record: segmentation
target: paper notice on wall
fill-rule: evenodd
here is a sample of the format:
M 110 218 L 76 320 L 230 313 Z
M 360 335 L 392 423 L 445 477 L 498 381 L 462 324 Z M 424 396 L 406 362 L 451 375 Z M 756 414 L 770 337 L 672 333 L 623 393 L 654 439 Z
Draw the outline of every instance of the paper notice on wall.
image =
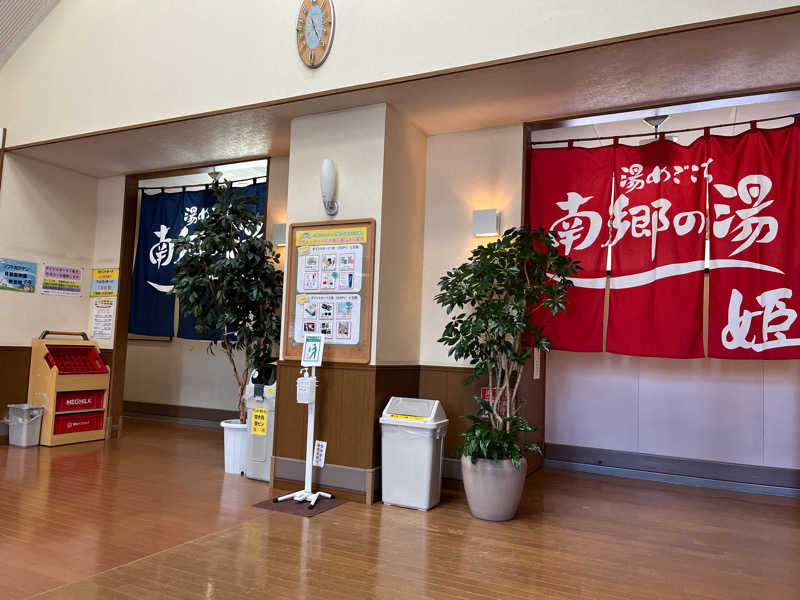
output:
M 533 360 L 533 379 L 540 379 L 541 375 L 541 352 L 538 348 L 534 349 Z
M 92 312 L 91 335 L 92 339 L 104 340 L 111 339 L 113 334 L 114 318 L 114 314 L 116 302 L 116 298 L 110 297 L 92 298 Z
M 300 294 L 296 298 L 294 337 L 295 343 L 303 343 L 306 334 L 322 334 L 325 338 L 325 344 L 342 345 L 357 345 L 360 340 L 360 325 L 361 297 L 357 294 Z
M 35 292 L 36 287 L 37 269 L 37 263 L 25 261 L 4 258 L 0 258 L 0 289 L 31 293 Z
M 74 296 L 81 297 L 81 290 L 83 275 L 83 268 L 51 264 L 44 264 L 43 269 L 44 273 L 42 282 L 41 293 L 47 295 Z
M 93 297 L 118 296 L 119 268 L 95 268 L 92 272 L 92 281 L 90 295 Z

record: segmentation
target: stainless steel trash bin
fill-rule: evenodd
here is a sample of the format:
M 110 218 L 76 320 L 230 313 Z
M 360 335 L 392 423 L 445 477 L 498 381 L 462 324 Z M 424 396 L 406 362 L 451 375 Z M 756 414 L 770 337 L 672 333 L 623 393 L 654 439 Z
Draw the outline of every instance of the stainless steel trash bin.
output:
M 9 444 L 15 446 L 24 447 L 37 446 L 39 445 L 42 417 L 44 413 L 44 407 L 37 404 L 11 404 L 7 406 L 7 417 L 6 421 L 9 426 Z

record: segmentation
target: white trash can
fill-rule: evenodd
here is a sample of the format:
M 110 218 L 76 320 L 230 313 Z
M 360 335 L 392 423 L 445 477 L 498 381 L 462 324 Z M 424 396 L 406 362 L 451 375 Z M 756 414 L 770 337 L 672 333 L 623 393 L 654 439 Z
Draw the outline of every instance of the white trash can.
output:
M 39 446 L 42 417 L 44 413 L 44 406 L 36 404 L 11 404 L 7 406 L 7 412 L 8 416 L 6 420 L 9 426 L 9 444 L 14 446 L 23 447 Z
M 448 424 L 448 419 L 439 401 L 411 398 L 391 397 L 380 418 L 382 441 L 382 502 L 387 504 L 422 510 L 428 510 L 440 502 L 444 442 Z
M 220 423 L 224 430 L 224 447 L 225 469 L 225 473 L 241 475 L 244 474 L 246 467 L 246 457 L 247 433 L 248 423 L 241 423 L 239 419 L 229 419 Z
M 275 384 L 269 385 L 254 384 L 250 383 L 245 394 L 248 414 L 247 456 L 245 474 L 248 478 L 264 481 L 269 481 L 271 459 L 273 452 L 273 444 L 275 428 L 275 416 L 276 388 Z

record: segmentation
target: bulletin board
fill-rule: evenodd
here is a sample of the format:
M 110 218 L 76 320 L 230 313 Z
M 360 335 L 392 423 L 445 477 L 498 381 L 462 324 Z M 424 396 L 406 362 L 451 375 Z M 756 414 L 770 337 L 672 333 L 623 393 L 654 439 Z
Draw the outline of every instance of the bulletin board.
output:
M 300 360 L 304 333 L 317 333 L 325 336 L 324 362 L 368 363 L 370 359 L 374 273 L 375 219 L 362 219 L 291 224 L 288 234 L 288 249 L 285 285 L 287 289 L 285 314 L 289 316 L 285 324 L 283 353 L 286 360 Z

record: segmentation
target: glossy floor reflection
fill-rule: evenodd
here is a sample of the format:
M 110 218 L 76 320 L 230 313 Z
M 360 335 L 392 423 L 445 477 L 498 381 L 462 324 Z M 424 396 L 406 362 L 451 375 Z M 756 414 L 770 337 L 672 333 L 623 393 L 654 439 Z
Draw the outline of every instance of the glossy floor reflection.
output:
M 232 483 L 211 469 L 195 483 L 184 472 L 196 453 L 203 453 L 201 444 L 187 441 L 179 444 L 186 452 L 166 452 L 160 462 L 165 472 L 153 501 L 139 491 L 142 507 L 128 503 L 125 516 L 112 505 L 104 510 L 114 524 L 101 541 L 93 537 L 98 556 L 115 547 L 121 525 L 129 541 L 137 529 L 142 531 L 140 544 L 156 530 L 150 523 L 168 521 L 176 538 L 183 526 L 188 537 L 200 527 L 189 513 L 200 514 L 195 504 L 205 506 L 210 529 L 239 520 L 238 524 L 38 596 L 41 600 L 112 600 L 266 598 L 394 598 L 715 599 L 763 598 L 796 600 L 800 582 L 800 500 L 735 493 L 548 470 L 530 477 L 518 519 L 505 523 L 486 523 L 470 517 L 461 493 L 447 492 L 441 505 L 428 513 L 377 504 L 371 507 L 351 502 L 310 519 L 249 507 L 252 486 L 235 478 Z M 137 433 L 129 430 L 130 458 L 112 453 L 120 467 L 103 481 L 133 493 L 154 479 L 149 470 L 134 467 L 148 446 L 133 444 Z M 83 547 L 92 547 L 86 536 L 61 537 L 60 548 L 79 563 Z M 58 562 L 41 552 L 33 576 L 45 576 Z M 160 504 L 172 506 L 177 496 L 188 504 L 182 514 L 161 515 Z M 66 492 L 87 484 L 73 485 L 65 468 L 58 479 Z M 18 542 L 3 536 L 4 561 Z
M 96 442 L 59 447 L 18 448 L 0 445 L 0 599 L 13 600 L 76 581 L 263 514 L 251 506 L 269 494 L 266 484 L 223 473 L 222 428 L 208 428 L 137 419 L 125 419 L 125 437 L 120 441 Z

